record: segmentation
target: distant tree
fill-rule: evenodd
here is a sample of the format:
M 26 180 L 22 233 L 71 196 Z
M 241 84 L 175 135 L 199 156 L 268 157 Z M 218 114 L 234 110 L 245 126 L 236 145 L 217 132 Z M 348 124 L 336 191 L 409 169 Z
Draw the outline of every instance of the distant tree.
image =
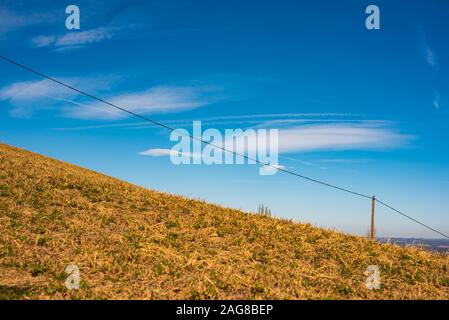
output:
M 271 216 L 271 211 L 268 207 L 263 205 L 259 205 L 258 212 L 258 214 L 266 216 Z

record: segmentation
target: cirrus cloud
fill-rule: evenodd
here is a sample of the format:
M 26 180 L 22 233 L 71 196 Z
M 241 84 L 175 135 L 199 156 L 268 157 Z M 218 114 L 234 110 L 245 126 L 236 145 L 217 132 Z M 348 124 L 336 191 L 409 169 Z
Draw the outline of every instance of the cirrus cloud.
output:
M 201 154 L 192 153 L 190 152 L 180 152 L 175 150 L 169 149 L 161 149 L 155 148 L 157 149 L 150 149 L 140 152 L 139 151 L 139 155 L 149 156 L 153 157 L 172 156 L 182 156 L 196 158 L 201 158 Z
M 279 154 L 314 152 L 345 151 L 345 150 L 362 151 L 389 150 L 410 147 L 415 136 L 408 134 L 402 133 L 391 127 L 388 122 L 383 123 L 379 121 L 372 122 L 366 121 L 361 123 L 332 123 L 324 125 L 318 124 L 306 125 L 280 129 L 278 131 L 278 150 Z M 150 149 L 139 153 L 143 155 L 156 157 L 165 156 L 169 156 L 177 152 L 170 149 Z M 251 145 L 244 143 L 245 135 L 237 136 L 236 145 L 244 146 L 244 154 L 258 153 L 257 144 Z M 263 167 L 262 169 L 268 171 L 275 168 Z M 195 156 L 187 152 L 186 156 L 190 157 Z M 282 165 L 277 168 L 285 168 Z M 291 160 L 290 158 L 285 157 L 283 158 Z
M 156 86 L 142 92 L 121 94 L 112 97 L 108 99 L 109 103 L 125 108 L 129 111 L 141 114 L 168 113 L 176 112 L 193 109 L 212 103 L 212 101 L 203 95 L 204 91 L 202 88 L 194 87 Z M 72 108 L 66 108 L 64 114 L 69 117 L 83 119 L 122 119 L 130 116 L 124 112 L 99 102 L 85 104 Z
M 123 119 L 131 115 L 100 102 L 92 102 L 82 97 L 77 92 L 45 79 L 44 80 L 17 82 L 0 89 L 0 100 L 8 101 L 12 107 L 11 115 L 21 117 L 30 117 L 34 111 L 45 109 L 58 109 L 63 116 L 71 118 L 82 119 L 102 120 L 107 119 L 112 120 Z M 210 89 L 205 87 L 171 86 L 155 86 L 143 91 L 117 94 L 107 98 L 109 102 L 132 112 L 141 114 L 170 113 L 193 109 L 207 105 L 215 101 L 208 95 Z M 117 79 L 117 75 L 98 78 L 57 78 L 76 87 L 80 87 L 89 92 L 96 93 L 100 92 L 100 88 L 111 88 Z
M 379 121 L 373 122 L 368 121 L 360 123 L 333 123 L 322 125 L 308 125 L 289 128 L 279 130 L 279 153 L 305 152 L 327 150 L 367 150 L 400 148 L 409 146 L 415 137 L 412 135 L 402 133 Z
M 391 123 L 387 121 L 374 120 L 374 121 L 365 120 L 357 122 L 332 122 L 324 124 L 317 123 L 317 124 L 298 125 L 287 127 L 282 127 L 278 129 L 278 152 L 284 154 L 302 152 L 335 151 L 356 150 L 385 150 L 409 147 L 415 138 L 413 135 L 403 133 L 392 127 Z M 243 141 L 245 137 L 240 135 L 238 143 L 245 145 Z M 266 129 L 272 129 L 277 128 L 266 126 L 269 122 L 260 126 Z M 254 152 L 254 148 L 249 150 Z
M 32 42 L 35 47 L 45 47 L 54 46 L 59 50 L 63 49 L 76 48 L 110 39 L 113 37 L 113 28 L 97 28 L 84 31 L 79 31 L 67 33 L 63 35 L 58 36 L 50 35 L 41 35 L 33 38 Z
M 44 23 L 49 23 L 55 21 L 56 18 L 53 13 L 45 12 L 34 12 L 24 13 L 23 11 L 19 12 L 13 11 L 8 8 L 4 5 L 0 4 L 0 39 L 6 34 L 24 28 L 33 26 L 37 24 Z
M 78 103 L 73 100 L 78 96 L 78 93 L 44 78 L 44 80 L 24 81 L 13 83 L 0 89 L 0 100 L 8 101 L 12 108 L 10 111 L 11 115 L 19 117 L 29 117 L 36 111 L 44 109 L 55 109 L 63 103 Z M 108 88 L 117 80 L 117 76 L 112 75 L 99 78 L 63 77 L 57 79 L 75 86 L 80 86 L 91 92 L 98 92 L 97 88 Z

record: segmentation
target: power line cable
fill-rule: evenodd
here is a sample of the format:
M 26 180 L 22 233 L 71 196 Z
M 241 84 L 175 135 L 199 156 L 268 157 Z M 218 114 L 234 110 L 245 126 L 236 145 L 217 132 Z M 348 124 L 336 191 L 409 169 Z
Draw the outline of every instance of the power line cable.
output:
M 176 129 L 157 121 L 151 119 L 147 117 L 124 108 L 98 97 L 56 79 L 33 69 L 0 54 L 0 58 L 14 65 L 30 72 L 67 88 L 85 96 L 105 104 L 116 109 L 156 125 L 164 128 L 172 132 L 177 130 Z M 254 159 L 244 154 L 239 153 L 214 144 L 189 134 L 181 134 L 192 139 L 221 150 L 243 158 L 249 161 L 253 161 L 258 164 L 295 176 L 308 181 L 312 182 L 338 190 L 354 195 L 372 200 L 371 196 L 348 189 L 306 176 L 268 163 L 265 163 L 257 159 Z M 405 214 L 391 206 L 377 199 L 376 201 L 393 211 L 417 223 L 426 228 L 443 236 L 449 240 L 449 236 Z
M 408 215 L 383 202 L 384 201 L 378 200 L 376 197 L 375 201 L 393 211 L 405 217 L 432 231 L 448 239 L 449 239 L 449 236 L 427 225 Z

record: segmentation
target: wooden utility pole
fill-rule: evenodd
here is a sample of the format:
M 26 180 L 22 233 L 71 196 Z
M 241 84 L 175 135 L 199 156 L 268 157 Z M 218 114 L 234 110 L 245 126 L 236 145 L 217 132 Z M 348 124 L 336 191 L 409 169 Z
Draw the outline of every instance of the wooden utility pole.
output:
M 372 202 L 371 219 L 371 224 L 370 235 L 371 239 L 374 239 L 375 237 L 374 215 L 375 213 L 375 203 L 376 199 L 374 195 L 372 197 Z

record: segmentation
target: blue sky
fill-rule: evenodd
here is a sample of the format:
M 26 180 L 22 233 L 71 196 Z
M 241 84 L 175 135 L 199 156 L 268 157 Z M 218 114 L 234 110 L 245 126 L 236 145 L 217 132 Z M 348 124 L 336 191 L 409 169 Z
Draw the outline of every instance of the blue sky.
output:
M 174 127 L 191 129 L 192 120 L 202 120 L 204 128 L 277 128 L 280 132 L 281 143 L 290 147 L 280 149 L 280 164 L 293 171 L 372 195 L 449 234 L 448 198 L 449 180 L 447 138 L 449 134 L 449 40 L 449 4 L 445 1 L 348 1 L 236 1 L 79 1 L 72 3 L 61 1 L 2 1 L 0 5 L 0 53 L 94 94 Z M 111 112 L 109 108 L 0 61 L 0 141 L 86 167 L 147 187 L 253 211 L 263 202 L 275 215 L 358 234 L 365 234 L 369 226 L 370 201 L 317 185 L 280 173 L 273 176 L 259 176 L 256 165 L 190 165 L 173 166 L 168 156 L 144 156 L 139 153 L 153 149 L 170 149 L 169 132 L 144 124 L 141 120 Z M 380 236 L 440 237 L 384 208 L 377 209 L 377 229 Z M 65 27 L 65 6 L 77 3 L 81 12 L 81 30 L 68 31 Z M 368 31 L 365 27 L 365 8 L 372 3 L 378 5 L 381 13 L 381 29 Z

